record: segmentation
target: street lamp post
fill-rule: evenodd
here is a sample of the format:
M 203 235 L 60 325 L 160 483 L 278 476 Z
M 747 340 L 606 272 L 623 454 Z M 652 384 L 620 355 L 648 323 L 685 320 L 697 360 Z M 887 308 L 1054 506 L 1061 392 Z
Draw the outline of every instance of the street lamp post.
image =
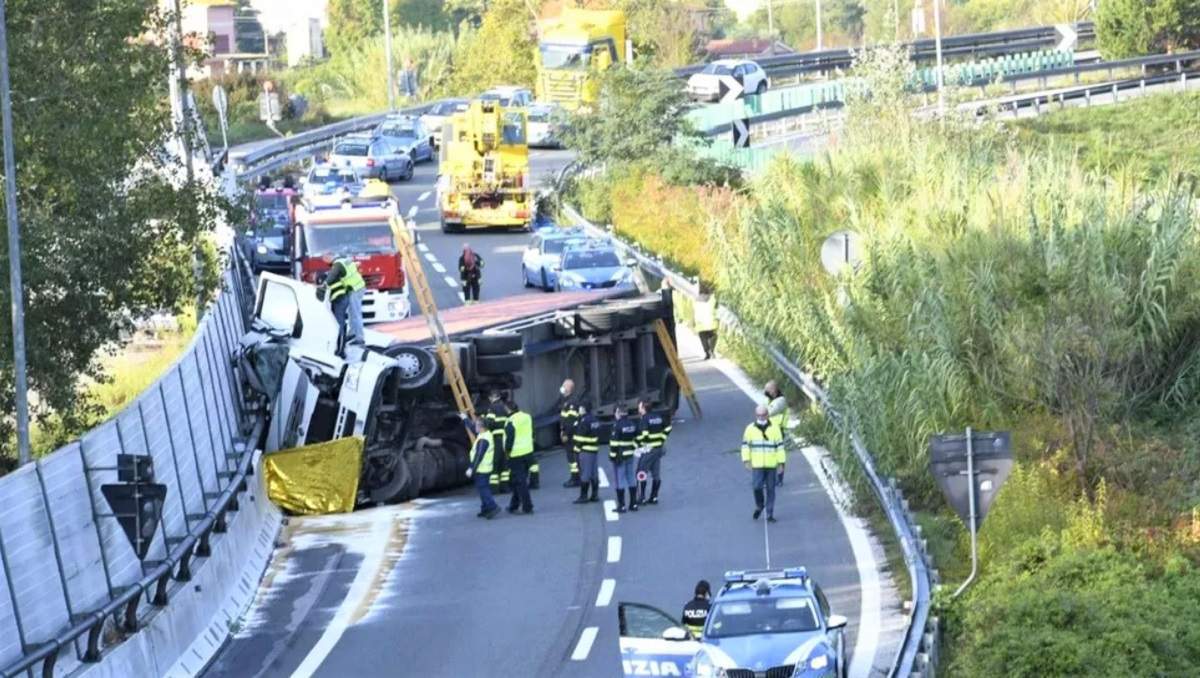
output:
M 821 0 L 815 0 L 816 10 L 816 50 L 820 52 L 823 48 L 822 12 L 822 7 Z
M 388 0 L 382 0 L 382 5 L 385 39 L 385 55 L 387 75 L 387 82 L 388 94 L 387 98 L 389 110 L 395 110 L 395 94 L 394 77 L 392 57 L 392 45 L 390 25 L 389 6 Z
M 6 214 L 8 237 L 8 251 L 14 360 L 16 422 L 19 464 L 23 465 L 31 461 L 24 325 L 24 309 L 21 264 L 20 236 L 16 198 L 16 179 L 11 92 L 7 41 L 6 0 L 0 0 L 0 117 L 2 124 Z
M 933 0 L 934 12 L 935 34 L 936 68 L 936 85 L 938 101 L 938 114 L 940 119 L 944 119 L 945 111 L 945 104 L 943 82 L 943 60 L 940 5 L 942 0 Z

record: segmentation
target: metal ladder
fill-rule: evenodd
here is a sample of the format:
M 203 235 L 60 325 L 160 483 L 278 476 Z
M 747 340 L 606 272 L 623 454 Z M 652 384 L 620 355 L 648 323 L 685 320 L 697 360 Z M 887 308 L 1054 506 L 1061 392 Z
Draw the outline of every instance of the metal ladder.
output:
M 440 318 L 438 309 L 414 243 L 414 234 L 403 220 L 396 218 L 394 226 L 400 233 L 399 242 L 406 275 L 436 346 L 436 351 L 447 377 L 459 412 L 473 420 L 476 415 L 474 407 L 455 353 Z
M 664 320 L 660 318 L 655 321 L 655 328 L 659 341 L 662 346 L 681 392 L 687 399 L 693 415 L 698 419 L 702 418 L 702 412 L 692 384 L 678 356 L 676 348 Z

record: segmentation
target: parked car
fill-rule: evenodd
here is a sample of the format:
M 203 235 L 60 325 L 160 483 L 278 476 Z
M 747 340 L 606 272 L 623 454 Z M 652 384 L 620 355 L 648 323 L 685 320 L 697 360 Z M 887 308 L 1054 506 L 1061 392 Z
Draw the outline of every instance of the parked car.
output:
M 443 126 L 455 112 L 465 111 L 470 103 L 467 99 L 456 98 L 443 100 L 434 104 L 427 112 L 420 117 L 420 122 L 429 135 L 430 143 L 434 149 L 440 148 Z
M 563 251 L 568 247 L 586 244 L 586 238 L 581 230 L 574 228 L 566 229 L 554 227 L 548 227 L 537 232 L 532 238 L 522 257 L 522 281 L 525 287 L 538 287 L 546 291 L 552 291 L 556 289 L 558 273 L 561 269 Z
M 527 138 L 529 147 L 552 148 L 562 148 L 559 131 L 563 119 L 564 113 L 560 106 L 553 104 L 533 104 L 528 108 L 527 125 Z
M 598 241 L 586 241 L 581 244 L 573 244 L 564 248 L 555 286 L 557 291 L 570 291 L 617 288 L 631 288 L 635 286 L 633 269 L 622 262 L 615 247 L 610 242 Z
M 342 192 L 355 195 L 363 188 L 363 180 L 357 170 L 352 167 L 344 166 L 336 166 L 326 162 L 315 164 L 301 180 L 302 191 L 306 199 Z
M 408 154 L 414 163 L 434 160 L 433 147 L 429 140 L 429 136 L 419 118 L 407 115 L 389 117 L 375 129 L 374 133 L 376 137 L 390 142 L 394 148 Z
M 703 101 L 716 101 L 722 97 L 722 78 L 730 77 L 741 85 L 745 94 L 761 94 L 769 88 L 769 82 L 765 72 L 758 64 L 753 61 L 742 59 L 721 59 L 708 64 L 699 72 L 694 74 L 688 79 L 686 87 L 688 95 L 693 99 Z
M 526 107 L 532 104 L 534 100 L 534 93 L 528 88 L 517 86 L 497 86 L 483 92 L 478 98 L 486 100 L 499 100 L 501 107 Z
M 399 147 L 387 138 L 364 135 L 350 135 L 336 142 L 328 162 L 336 166 L 353 168 L 362 176 L 369 178 L 379 178 L 387 181 L 412 179 L 414 170 L 413 161 L 404 148 Z

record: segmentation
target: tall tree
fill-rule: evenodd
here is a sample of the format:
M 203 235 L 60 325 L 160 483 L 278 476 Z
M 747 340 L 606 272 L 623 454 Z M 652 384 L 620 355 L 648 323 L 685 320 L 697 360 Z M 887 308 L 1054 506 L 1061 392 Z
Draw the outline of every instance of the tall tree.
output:
M 236 47 L 235 51 L 239 52 L 255 54 L 267 52 L 267 43 L 264 28 L 259 18 L 259 11 L 252 6 L 249 0 L 238 0 L 235 16 L 235 39 Z
M 534 52 L 536 45 L 533 18 L 529 13 L 525 0 L 492 0 L 478 29 L 465 37 L 456 52 L 454 83 L 455 90 L 461 92 L 475 92 L 500 84 L 533 86 L 535 77 Z
M 436 30 L 443 30 L 452 26 L 452 17 L 446 10 L 444 0 L 391 0 L 391 13 L 393 26 L 407 25 L 414 26 L 419 26 Z
M 379 0 L 329 0 L 327 9 L 328 27 L 325 36 L 325 41 L 331 53 L 338 53 L 348 50 L 365 38 L 379 34 L 382 30 L 382 7 Z
M 1122 58 L 1200 46 L 1200 0 L 1107 0 L 1099 6 L 1096 18 L 1096 29 L 1101 52 L 1108 58 Z
M 109 0 L 103 3 L 80 3 L 73 0 L 8 0 L 8 36 L 14 97 L 15 154 L 17 161 L 18 206 L 21 222 L 30 388 L 36 395 L 34 416 L 43 419 L 54 414 L 77 425 L 90 414 L 79 386 L 83 377 L 104 378 L 95 356 L 101 348 L 117 345 L 129 321 L 155 310 L 178 310 L 196 298 L 192 256 L 214 221 L 216 201 L 203 185 L 183 186 L 178 161 L 167 152 L 171 121 L 166 103 L 169 51 L 161 38 L 167 26 L 155 0 Z M 0 314 L 0 413 L 14 412 L 10 314 Z M 0 290 L 0 307 L 7 309 L 11 300 L 6 270 L 10 257 L 6 241 L 0 243 L 0 271 L 5 271 Z M 9 449 L 13 422 L 0 415 L 0 448 Z

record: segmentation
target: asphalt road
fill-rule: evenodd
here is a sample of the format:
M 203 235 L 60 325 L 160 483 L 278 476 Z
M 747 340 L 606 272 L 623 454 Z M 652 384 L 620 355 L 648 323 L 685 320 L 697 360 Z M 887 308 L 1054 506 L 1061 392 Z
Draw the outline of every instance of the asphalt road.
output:
M 699 347 L 687 333 L 681 333 L 681 349 L 707 418 L 695 419 L 681 407 L 663 464 L 665 480 L 660 505 L 617 517 L 601 504 L 573 505 L 577 490 L 561 488 L 567 470 L 561 453 L 549 452 L 542 458 L 543 486 L 534 494 L 535 514 L 477 520 L 478 500 L 469 489 L 345 516 L 291 519 L 252 609 L 207 672 L 207 676 L 348 676 L 352 675 L 613 677 L 623 675 L 617 637 L 617 602 L 642 602 L 677 615 L 700 577 L 719 585 L 724 570 L 755 567 L 805 565 L 827 592 L 835 612 L 850 617 L 848 651 L 856 646 L 864 597 L 868 599 L 869 634 L 878 632 L 878 587 L 864 596 L 860 574 L 862 533 L 858 550 L 823 484 L 800 453 L 793 453 L 777 502 L 777 525 L 753 521 L 749 477 L 735 452 L 754 405 L 725 361 L 698 361 Z M 435 165 L 424 164 L 412 181 L 394 185 L 403 212 L 416 203 L 424 264 L 440 308 L 461 304 L 455 266 L 463 241 L 469 241 L 486 259 L 482 298 L 543 292 L 525 289 L 519 280 L 520 256 L 529 234 L 489 233 L 441 234 L 433 197 Z M 540 178 L 563 167 L 570 155 L 554 151 L 533 153 L 533 172 Z M 873 634 L 853 665 L 854 675 L 867 676 L 876 659 Z M 605 488 L 601 499 L 614 499 L 614 491 Z

